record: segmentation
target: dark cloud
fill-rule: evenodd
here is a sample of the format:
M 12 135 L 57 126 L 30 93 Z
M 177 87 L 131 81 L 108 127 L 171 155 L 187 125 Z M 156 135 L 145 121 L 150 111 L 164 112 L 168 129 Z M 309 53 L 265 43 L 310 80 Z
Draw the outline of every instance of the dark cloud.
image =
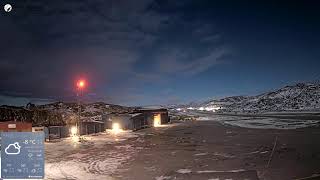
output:
M 185 18 L 184 12 L 179 9 L 188 3 L 146 0 L 132 1 L 104 1 L 100 0 L 74 1 L 56 1 L 42 0 L 40 1 L 26 1 L 13 3 L 13 10 L 11 14 L 2 14 L 0 18 L 1 23 L 0 33 L 7 35 L 2 39 L 0 59 L 0 94 L 12 96 L 20 96 L 34 98 L 46 98 L 62 100 L 69 100 L 74 98 L 74 82 L 77 78 L 84 77 L 89 80 L 88 99 L 95 100 L 109 100 L 117 103 L 122 102 L 132 101 L 143 96 L 143 84 L 155 81 L 160 82 L 170 74 L 194 75 L 202 72 L 217 64 L 228 51 L 222 45 L 219 34 L 213 25 L 196 20 Z M 178 99 L 177 96 L 169 99 Z

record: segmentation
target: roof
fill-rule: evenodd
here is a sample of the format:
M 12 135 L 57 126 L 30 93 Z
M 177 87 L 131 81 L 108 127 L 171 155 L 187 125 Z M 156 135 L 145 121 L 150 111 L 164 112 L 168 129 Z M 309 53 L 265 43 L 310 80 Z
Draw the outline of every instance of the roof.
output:
M 131 117 L 133 117 L 143 114 L 141 113 L 134 113 L 129 115 L 131 115 Z
M 140 108 L 142 109 L 164 109 L 164 107 L 159 105 L 151 105 L 149 106 L 144 106 Z
M 143 108 L 141 109 L 137 109 L 138 112 L 147 112 L 145 111 L 150 112 L 160 112 L 158 111 L 162 112 L 166 112 L 169 111 L 165 108 L 157 108 L 159 109 L 151 108 Z
M 112 116 L 122 116 L 133 117 L 143 114 L 141 112 L 138 112 L 134 113 L 122 113 L 112 114 Z
M 83 120 L 80 122 L 93 123 L 103 123 L 105 122 L 94 120 Z

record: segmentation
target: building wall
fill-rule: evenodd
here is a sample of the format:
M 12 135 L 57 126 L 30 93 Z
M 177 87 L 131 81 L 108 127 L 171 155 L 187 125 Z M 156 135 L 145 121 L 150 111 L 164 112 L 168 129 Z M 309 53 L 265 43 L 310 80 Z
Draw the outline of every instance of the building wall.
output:
M 132 122 L 132 130 L 136 130 L 141 129 L 147 127 L 149 127 L 148 121 L 145 118 L 144 114 L 141 114 L 137 115 L 131 118 Z
M 110 127 L 108 128 L 112 129 L 112 123 L 117 123 L 119 124 L 121 129 L 132 129 L 133 126 L 132 125 L 131 116 L 128 114 L 116 114 L 118 115 L 114 115 L 110 117 L 111 121 Z
M 102 132 L 106 131 L 105 130 L 104 127 L 104 123 L 87 122 L 82 122 L 81 125 L 81 130 L 80 134 L 82 135 L 91 134 Z
M 1 122 L 0 125 L 0 132 L 32 132 L 32 123 L 16 122 L 12 121 L 9 121 L 5 122 Z
M 133 114 L 112 114 L 106 115 L 103 117 L 105 124 L 105 128 L 108 129 L 112 129 L 112 123 L 119 123 L 122 129 L 137 130 L 148 127 L 153 127 L 154 123 L 154 116 L 158 114 L 161 114 L 161 124 L 165 124 L 169 122 L 170 120 L 168 115 L 168 111 L 165 109 L 160 109 L 158 110 L 141 110 L 137 112 L 139 113 Z
M 170 121 L 169 117 L 168 112 L 165 112 L 161 113 L 161 124 L 166 124 L 170 122 Z
M 135 130 L 143 128 L 149 125 L 145 118 L 144 114 L 140 113 L 142 114 L 116 114 L 108 115 L 106 119 L 105 117 L 105 124 L 106 129 L 112 129 L 112 123 L 119 123 L 121 129 L 128 130 Z

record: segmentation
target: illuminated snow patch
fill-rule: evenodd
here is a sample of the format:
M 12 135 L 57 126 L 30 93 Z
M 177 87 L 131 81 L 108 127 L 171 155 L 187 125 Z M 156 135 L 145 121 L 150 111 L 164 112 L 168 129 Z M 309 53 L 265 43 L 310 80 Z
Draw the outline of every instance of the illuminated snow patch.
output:
M 235 156 L 223 153 L 215 153 L 212 155 L 217 156 L 218 156 L 226 158 L 234 158 Z
M 89 135 L 83 136 L 84 141 L 75 143 L 69 138 L 61 139 L 61 141 L 53 143 L 45 143 L 46 157 L 45 172 L 45 179 L 76 179 L 83 180 L 104 179 L 106 180 L 115 178 L 110 176 L 117 171 L 121 165 L 129 161 L 137 152 L 141 150 L 141 147 L 135 147 L 129 144 L 121 144 L 113 146 L 113 149 L 105 149 L 106 145 L 110 144 L 119 143 L 119 141 L 127 140 L 127 139 L 144 135 L 144 133 L 139 133 L 126 131 L 115 135 L 110 132 L 95 134 L 97 135 Z M 137 139 L 143 144 L 143 139 Z
M 157 180 L 168 180 L 172 178 L 169 176 L 160 176 L 155 178 Z
M 200 174 L 203 173 L 232 173 L 243 172 L 247 170 L 241 169 L 237 169 L 235 170 L 229 170 L 225 171 L 217 170 L 208 170 L 198 171 L 196 172 Z
M 207 153 L 197 153 L 199 154 L 194 154 L 194 156 L 204 156 L 209 154 Z
M 85 180 L 104 179 L 111 179 L 111 177 L 109 176 L 103 176 L 98 174 L 94 174 L 94 175 L 90 173 L 85 170 L 88 165 L 87 163 L 84 163 L 72 161 L 66 161 L 68 162 L 50 163 L 46 163 L 45 166 L 45 179 L 74 179 Z
M 200 121 L 207 121 L 214 120 L 210 117 L 198 117 L 197 120 Z
M 189 169 L 180 169 L 176 171 L 177 173 L 184 174 L 190 173 L 193 172 Z

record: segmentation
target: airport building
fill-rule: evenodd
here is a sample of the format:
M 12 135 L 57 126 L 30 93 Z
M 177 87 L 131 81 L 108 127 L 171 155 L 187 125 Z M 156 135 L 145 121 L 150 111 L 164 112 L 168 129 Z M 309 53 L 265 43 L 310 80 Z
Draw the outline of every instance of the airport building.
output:
M 114 124 L 115 125 L 120 128 L 126 130 L 137 130 L 149 127 L 155 127 L 163 125 L 161 124 L 166 124 L 171 121 L 170 120 L 168 115 L 168 111 L 169 110 L 165 109 L 160 108 L 162 109 L 139 109 L 134 112 L 135 113 L 130 113 L 118 114 L 118 113 L 106 115 L 105 120 L 105 128 L 108 129 L 113 129 Z

